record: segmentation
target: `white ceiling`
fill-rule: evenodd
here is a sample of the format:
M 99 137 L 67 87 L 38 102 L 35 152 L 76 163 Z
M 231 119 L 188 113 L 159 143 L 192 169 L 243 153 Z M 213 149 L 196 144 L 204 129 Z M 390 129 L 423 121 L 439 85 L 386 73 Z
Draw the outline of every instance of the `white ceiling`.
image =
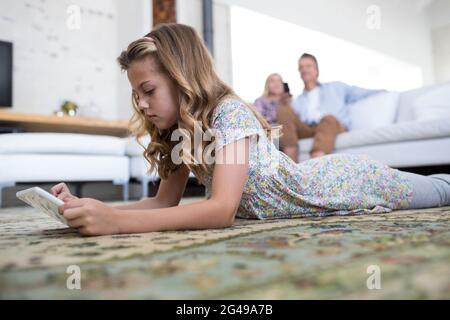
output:
M 414 3 L 415 10 L 417 13 L 421 13 L 424 11 L 425 11 L 433 4 L 434 0 L 415 0 L 415 5 Z

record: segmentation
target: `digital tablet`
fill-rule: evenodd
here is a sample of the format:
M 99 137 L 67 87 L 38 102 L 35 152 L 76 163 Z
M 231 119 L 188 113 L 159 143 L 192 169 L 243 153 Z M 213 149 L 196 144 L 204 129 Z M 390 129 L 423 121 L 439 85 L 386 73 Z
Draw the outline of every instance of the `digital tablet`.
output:
M 57 198 L 51 194 L 39 187 L 34 187 L 27 189 L 23 190 L 16 193 L 16 197 L 33 207 L 43 212 L 49 216 L 67 225 L 67 221 L 58 211 L 58 207 L 64 204 L 62 200 Z

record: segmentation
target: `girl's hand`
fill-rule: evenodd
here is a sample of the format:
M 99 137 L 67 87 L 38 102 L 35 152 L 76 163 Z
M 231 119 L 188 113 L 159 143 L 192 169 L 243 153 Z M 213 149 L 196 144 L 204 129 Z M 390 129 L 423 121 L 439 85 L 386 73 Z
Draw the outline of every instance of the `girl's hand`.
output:
M 65 183 L 59 183 L 51 188 L 50 193 L 59 199 L 60 199 L 65 202 L 69 201 L 70 200 L 77 199 L 79 198 L 73 195 L 72 195 L 69 189 Z
M 69 201 L 59 208 L 60 213 L 65 217 L 70 227 L 77 228 L 81 234 L 90 236 L 97 235 L 117 234 L 120 233 L 120 229 L 118 225 L 118 211 L 115 209 L 106 205 L 100 201 L 89 198 L 76 198 Z

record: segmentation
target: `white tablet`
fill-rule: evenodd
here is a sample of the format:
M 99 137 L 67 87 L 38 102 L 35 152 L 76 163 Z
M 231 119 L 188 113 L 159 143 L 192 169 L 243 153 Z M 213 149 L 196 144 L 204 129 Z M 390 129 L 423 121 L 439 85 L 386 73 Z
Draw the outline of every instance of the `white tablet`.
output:
M 67 225 L 67 221 L 58 211 L 58 207 L 64 204 L 62 200 L 57 198 L 46 191 L 39 187 L 34 187 L 27 189 L 23 190 L 16 193 L 16 197 L 33 207 L 45 213 L 51 217 Z

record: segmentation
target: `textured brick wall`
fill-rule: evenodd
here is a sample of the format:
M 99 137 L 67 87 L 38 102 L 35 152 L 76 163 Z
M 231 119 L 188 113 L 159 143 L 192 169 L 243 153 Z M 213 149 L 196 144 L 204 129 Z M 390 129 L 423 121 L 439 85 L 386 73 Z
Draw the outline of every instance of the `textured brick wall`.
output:
M 93 105 L 100 110 L 99 115 L 107 119 L 116 119 L 118 110 L 117 91 L 118 68 L 115 59 L 119 52 L 117 32 L 117 0 L 98 0 L 92 1 L 74 0 L 70 1 L 54 0 L 1 0 L 0 5 L 0 39 L 14 42 L 13 95 L 13 109 L 17 111 L 50 114 L 57 109 L 63 100 L 68 99 L 75 101 L 82 107 Z M 80 10 L 80 28 L 69 29 L 77 24 L 76 11 L 67 11 L 70 5 L 77 5 Z M 90 110 L 84 109 L 86 113 Z

